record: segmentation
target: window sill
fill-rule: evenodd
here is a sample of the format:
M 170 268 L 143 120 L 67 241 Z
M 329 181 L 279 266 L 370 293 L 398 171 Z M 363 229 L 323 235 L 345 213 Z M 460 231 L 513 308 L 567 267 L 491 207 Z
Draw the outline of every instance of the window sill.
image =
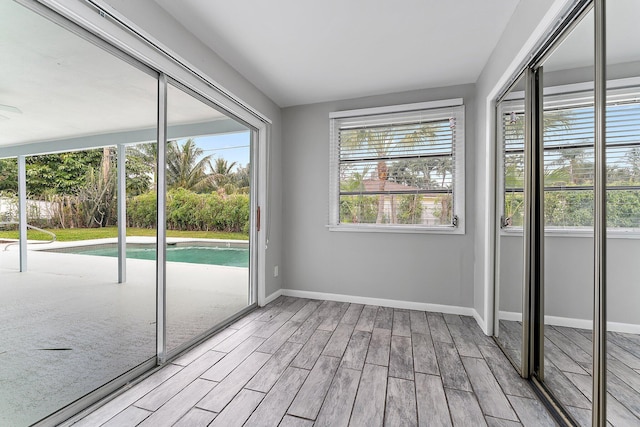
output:
M 567 229 L 553 229 L 549 230 L 545 230 L 545 237 L 560 237 L 583 238 L 593 238 L 594 235 L 593 230 L 585 229 L 575 229 L 571 230 Z M 640 229 L 616 229 L 618 230 L 607 229 L 607 239 L 640 239 Z M 512 229 L 500 229 L 500 236 L 505 237 L 523 237 L 523 228 L 514 228 Z
M 327 225 L 328 230 L 332 232 L 357 232 L 380 233 L 430 234 L 463 235 L 465 234 L 464 226 L 455 227 L 451 226 L 433 227 L 385 225 L 352 225 Z

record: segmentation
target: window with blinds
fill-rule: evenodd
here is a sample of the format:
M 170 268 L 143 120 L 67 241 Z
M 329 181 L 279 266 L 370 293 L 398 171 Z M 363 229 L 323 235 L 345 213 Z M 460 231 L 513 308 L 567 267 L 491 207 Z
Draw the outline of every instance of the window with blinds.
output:
M 544 200 L 545 228 L 552 229 L 593 228 L 594 130 L 594 109 L 592 101 L 579 96 L 572 100 L 565 96 L 555 99 L 551 96 L 545 106 L 543 117 L 544 137 Z M 607 188 L 607 220 L 609 228 L 626 229 L 640 229 L 640 88 L 609 91 L 606 124 Z M 523 192 L 524 174 L 524 115 L 521 103 L 513 102 L 503 107 L 500 115 L 503 155 L 503 228 L 522 227 L 524 202 Z
M 429 109 L 430 103 L 331 113 L 331 188 L 330 225 L 352 228 L 357 227 L 396 228 L 454 229 L 459 228 L 463 186 L 463 171 L 464 109 L 459 99 L 456 105 Z

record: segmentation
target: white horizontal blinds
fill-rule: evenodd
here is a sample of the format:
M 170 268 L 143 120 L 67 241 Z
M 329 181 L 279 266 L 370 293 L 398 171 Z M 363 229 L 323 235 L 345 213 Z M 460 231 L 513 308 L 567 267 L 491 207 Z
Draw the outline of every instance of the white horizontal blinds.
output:
M 516 226 L 521 227 L 523 223 L 524 201 L 523 189 L 524 183 L 524 125 L 525 121 L 524 112 L 521 105 L 513 109 L 505 109 L 501 115 L 501 127 L 503 138 L 503 184 L 504 188 L 503 207 L 503 217 L 502 222 L 503 226 Z
M 338 119 L 334 125 L 337 132 L 338 144 L 340 223 L 381 223 L 385 224 L 452 225 L 455 166 L 455 146 L 457 122 L 452 109 L 439 109 L 438 112 L 427 110 Z
M 559 191 L 571 186 L 578 192 L 578 187 L 592 191 L 594 168 L 594 154 L 593 150 L 594 138 L 594 111 L 593 104 L 566 108 L 557 108 L 550 110 L 545 110 L 543 115 L 544 125 L 544 177 L 545 191 Z M 560 223 L 551 216 L 547 218 L 547 224 L 553 226 L 565 225 Z M 572 203 L 568 199 L 566 203 Z M 549 205 L 551 209 L 555 205 Z
M 545 108 L 544 121 L 545 226 L 553 228 L 580 227 L 591 227 L 593 223 L 594 132 L 593 127 L 594 114 L 593 103 L 563 107 L 556 101 L 552 108 Z M 606 148 L 607 154 L 607 214 L 609 227 L 626 228 L 640 228 L 640 102 L 633 91 L 626 89 L 624 97 L 619 93 L 608 103 L 607 110 Z M 521 226 L 520 217 L 513 207 L 519 207 L 522 189 L 523 159 L 522 141 L 514 125 L 510 124 L 511 113 L 503 111 L 504 211 L 505 217 L 513 216 L 506 225 Z
M 607 221 L 609 227 L 640 228 L 640 101 L 636 92 L 633 99 L 607 106 L 606 124 L 607 128 Z

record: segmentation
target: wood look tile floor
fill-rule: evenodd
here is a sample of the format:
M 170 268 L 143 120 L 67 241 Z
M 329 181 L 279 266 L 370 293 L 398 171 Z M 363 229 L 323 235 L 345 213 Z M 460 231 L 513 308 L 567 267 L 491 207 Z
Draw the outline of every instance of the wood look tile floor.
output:
M 551 391 L 564 406 L 579 426 L 591 426 L 592 364 L 592 330 L 545 325 L 545 381 Z M 612 332 L 607 332 L 607 385 L 608 389 L 607 402 L 607 419 L 610 426 L 623 427 L 640 426 L 640 335 Z M 514 360 L 520 361 L 522 333 L 522 326 L 520 322 L 500 320 L 499 341 Z
M 251 313 L 75 423 L 74 427 L 89 426 L 348 426 L 552 426 L 556 424 L 527 382 L 521 379 L 492 339 L 484 335 L 472 317 L 337 302 L 281 297 L 270 304 Z

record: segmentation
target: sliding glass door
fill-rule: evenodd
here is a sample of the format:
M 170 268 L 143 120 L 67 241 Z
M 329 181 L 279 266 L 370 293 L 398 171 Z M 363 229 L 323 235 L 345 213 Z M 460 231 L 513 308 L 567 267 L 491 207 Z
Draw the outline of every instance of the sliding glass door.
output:
M 131 57 L 36 2 L 25 2 L 29 8 L 12 1 L 0 1 L 0 54 L 3 58 L 0 74 L 0 344 L 0 426 L 25 426 L 43 421 L 50 426 L 59 423 L 193 345 L 256 304 L 257 274 L 256 230 L 258 141 L 265 129 L 250 118 L 240 119 L 222 107 L 228 99 L 198 78 L 191 81 L 198 91 Z
M 166 349 L 168 353 L 174 352 L 250 305 L 250 259 L 251 135 L 250 128 L 209 105 L 197 96 L 174 83 L 167 85 L 167 111 L 166 206 L 168 235 L 166 249 Z
M 133 267 L 127 284 L 118 284 L 118 257 L 94 256 L 90 252 L 114 244 L 118 226 L 117 205 L 120 197 L 116 183 L 117 143 L 136 142 L 141 135 L 134 129 L 144 129 L 153 139 L 156 124 L 157 84 L 155 73 L 123 61 L 104 49 L 17 3 L 0 1 L 2 56 L 0 102 L 4 107 L 0 124 L 0 155 L 12 145 L 25 165 L 25 176 L 19 176 L 17 169 L 8 170 L 8 181 L 24 182 L 27 192 L 20 196 L 15 189 L 6 199 L 17 200 L 23 196 L 28 242 L 16 240 L 10 233 L 1 247 L 0 310 L 0 425 L 12 426 L 29 425 L 85 396 L 155 357 L 155 281 L 153 275 L 138 274 Z M 16 229 L 19 216 L 15 209 L 7 219 L 9 233 Z M 4 270 L 5 258 L 14 266 L 22 263 L 24 271 Z M 16 163 L 14 157 L 3 161 L 8 167 Z

